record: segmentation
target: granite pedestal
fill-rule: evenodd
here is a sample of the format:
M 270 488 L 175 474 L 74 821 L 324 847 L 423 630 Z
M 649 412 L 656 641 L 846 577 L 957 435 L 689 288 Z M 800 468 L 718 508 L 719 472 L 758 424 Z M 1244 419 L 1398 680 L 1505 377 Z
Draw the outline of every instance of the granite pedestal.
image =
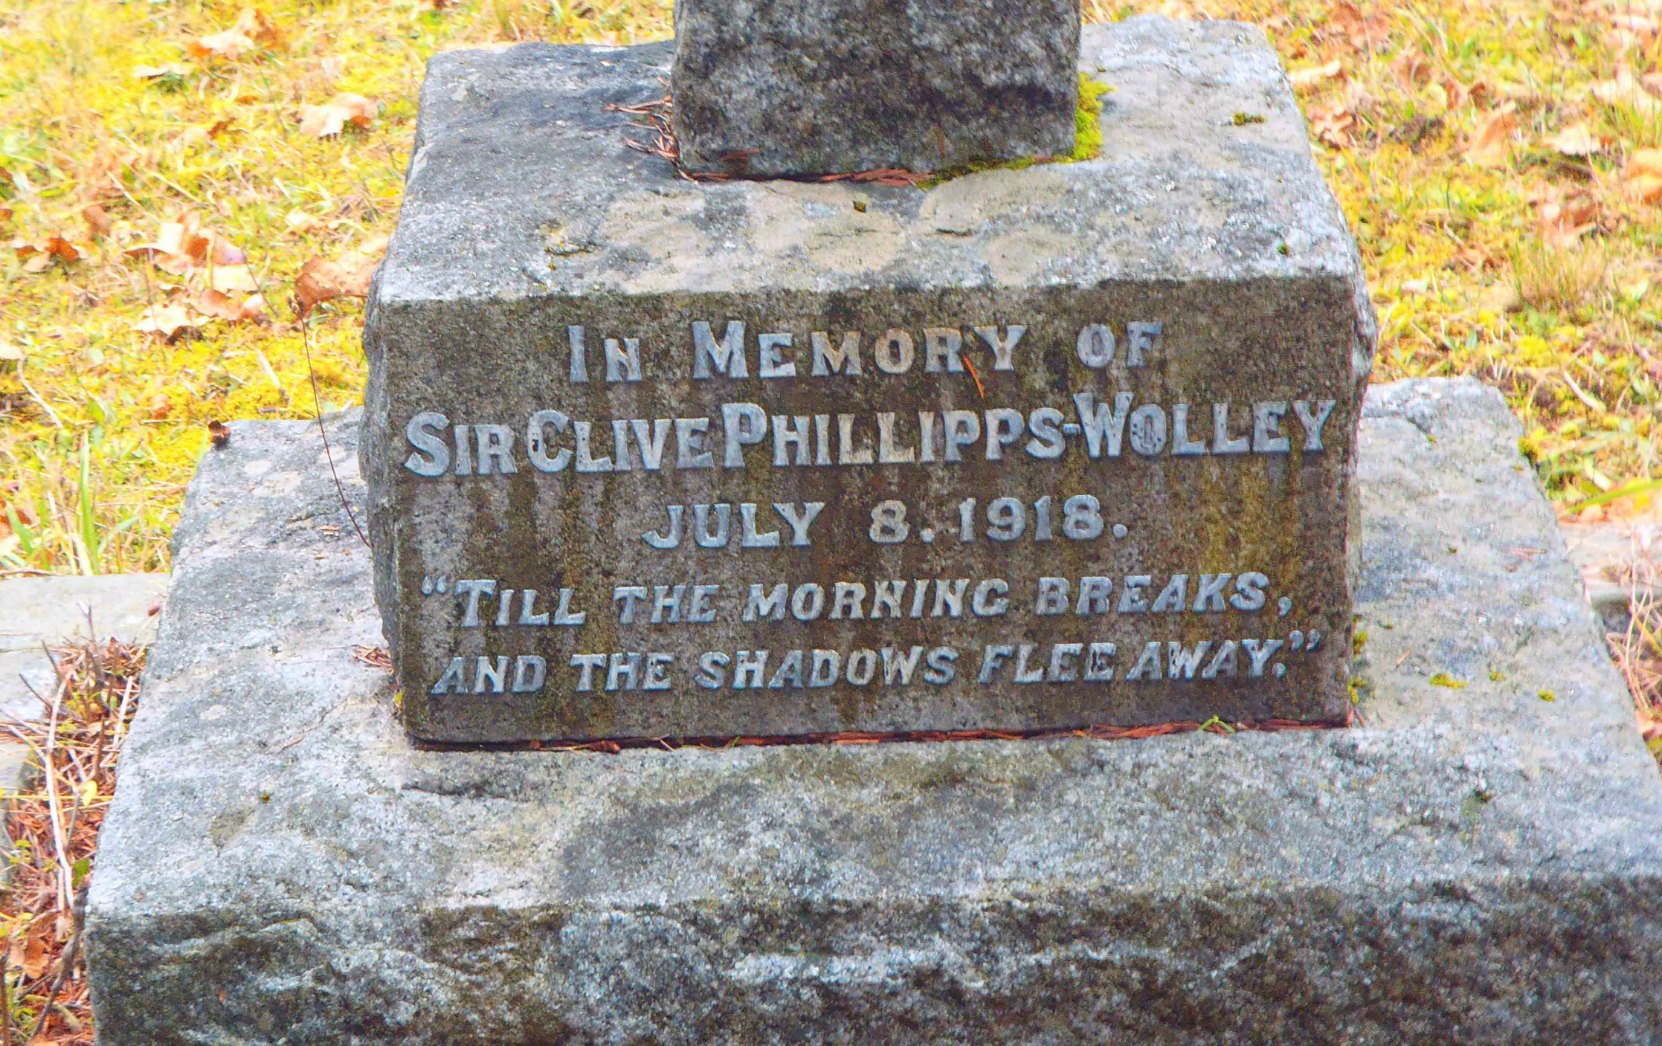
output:
M 430 64 L 402 211 L 368 306 L 364 452 L 377 596 L 412 736 L 430 744 L 1075 728 L 1091 722 L 1343 721 L 1348 709 L 1355 425 L 1377 333 L 1355 244 L 1310 152 L 1306 128 L 1274 50 L 1256 27 L 1147 18 L 1083 31 L 1078 64 L 1113 87 L 1101 112 L 1102 156 L 1085 162 L 984 171 L 929 188 L 778 181 L 693 182 L 627 143 L 650 136 L 616 108 L 658 97 L 671 44 L 616 49 L 534 46 L 443 54 Z
M 1662 1019 L 1662 778 L 1647 755 L 1548 506 L 1515 446 L 1519 430 L 1496 392 L 1464 379 L 1373 388 L 1359 435 L 1362 550 L 1357 661 L 1360 725 L 1347 729 L 1116 741 L 981 742 L 591 753 L 418 751 L 398 726 L 390 677 L 353 654 L 381 642 L 368 558 L 336 496 L 315 427 L 294 423 L 237 423 L 228 446 L 207 455 L 178 530 L 175 578 L 92 878 L 85 936 L 100 1038 L 105 1042 L 468 1043 L 790 1041 L 1655 1041 Z M 330 422 L 343 480 L 356 500 L 355 417 Z

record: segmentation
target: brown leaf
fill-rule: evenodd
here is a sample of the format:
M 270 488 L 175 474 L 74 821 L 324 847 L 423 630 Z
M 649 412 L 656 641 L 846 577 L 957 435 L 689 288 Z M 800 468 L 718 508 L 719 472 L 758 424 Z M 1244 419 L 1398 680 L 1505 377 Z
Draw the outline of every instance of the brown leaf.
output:
M 1631 197 L 1644 204 L 1662 204 L 1662 148 L 1636 150 L 1630 153 L 1622 173 L 1624 188 Z
M 370 126 L 375 114 L 375 104 L 361 95 L 349 93 L 339 93 L 323 105 L 305 105 L 301 107 L 300 130 L 309 136 L 321 138 L 339 135 L 348 123 L 365 129 Z
M 218 33 L 199 38 L 186 46 L 191 56 L 200 59 L 220 58 L 232 61 L 259 47 L 275 50 L 283 45 L 282 34 L 263 12 L 251 8 L 245 10 L 233 26 Z
M 28 979 L 37 979 L 43 976 L 52 964 L 54 948 L 53 934 L 54 930 L 53 920 L 42 916 L 36 916 L 22 941 L 14 941 L 8 957 L 13 965 L 19 967 Z
M 1466 155 L 1469 162 L 1482 166 L 1502 166 L 1510 160 L 1512 147 L 1512 136 L 1517 126 L 1515 106 L 1509 103 L 1494 112 L 1477 128 L 1466 148 Z
M 341 297 L 367 297 L 370 283 L 386 245 L 387 237 L 379 236 L 366 241 L 359 248 L 344 255 L 337 262 L 315 257 L 304 264 L 295 285 L 295 295 L 301 316 L 308 315 L 316 305 Z
M 149 257 L 157 267 L 174 275 L 187 276 L 198 269 L 213 266 L 237 266 L 246 264 L 247 255 L 220 234 L 200 229 L 199 217 L 187 212 L 178 221 L 161 223 L 154 240 L 127 248 L 124 253 L 130 257 Z
M 45 253 L 57 258 L 66 263 L 71 263 L 81 260 L 85 254 L 85 249 L 60 236 L 52 235 L 46 240 L 42 248 Z
M 228 444 L 230 437 L 230 431 L 227 425 L 218 420 L 211 420 L 208 425 L 211 443 L 216 447 L 223 447 Z
M 1421 85 L 1429 81 L 1434 71 L 1433 66 L 1420 51 L 1406 47 L 1391 64 L 1391 71 L 1402 85 L 1412 87 Z
M 184 304 L 170 303 L 158 303 L 147 308 L 134 328 L 138 332 L 155 334 L 170 342 L 175 340 L 184 332 L 199 329 L 202 320 Z
M 1347 105 L 1337 104 L 1332 106 L 1322 107 L 1313 107 L 1310 111 L 1310 120 L 1311 128 L 1319 140 L 1335 148 L 1348 149 L 1355 143 L 1351 133 L 1355 127 L 1355 114 Z
M 1365 15 L 1357 5 L 1349 2 L 1334 4 L 1329 15 L 1329 22 L 1343 32 L 1352 46 L 1358 50 L 1370 50 L 1383 43 L 1390 28 L 1390 19 L 1383 13 L 1378 11 Z
M 202 292 L 193 299 L 192 306 L 196 311 L 206 316 L 235 322 L 240 318 L 240 309 L 238 303 L 228 295 L 217 290 L 210 289 Z
M 113 226 L 113 220 L 104 208 L 97 204 L 90 204 L 82 209 L 82 215 L 88 227 L 90 237 L 95 240 L 101 239 L 108 234 Z
M 1568 247 L 1599 225 L 1600 209 L 1596 200 L 1584 193 L 1568 197 L 1556 194 L 1539 201 L 1538 208 L 1540 235 L 1544 244 L 1556 247 Z
M 10 245 L 19 259 L 24 261 L 23 270 L 28 273 L 37 274 L 47 271 L 55 260 L 67 265 L 77 262 L 85 256 L 85 249 L 60 235 L 54 234 L 40 240 L 33 241 L 19 237 L 12 240 Z
M 191 303 L 194 309 L 203 315 L 232 322 L 253 321 L 265 315 L 265 304 L 262 296 L 254 294 L 240 300 L 218 290 L 210 289 L 202 292 Z

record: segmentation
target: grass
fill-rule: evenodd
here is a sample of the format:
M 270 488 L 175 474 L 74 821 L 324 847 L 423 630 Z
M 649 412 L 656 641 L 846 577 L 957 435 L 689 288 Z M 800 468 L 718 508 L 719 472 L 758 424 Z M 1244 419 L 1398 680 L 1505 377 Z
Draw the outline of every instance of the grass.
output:
M 362 303 L 338 297 L 310 311 L 302 329 L 292 299 L 303 264 L 343 259 L 388 233 L 395 219 L 424 59 L 442 48 L 532 39 L 625 43 L 668 35 L 671 10 L 665 1 L 265 0 L 248 20 L 240 4 L 194 0 L 0 0 L 0 245 L 0 341 L 0 571 L 93 572 L 164 569 L 182 494 L 214 419 L 310 417 L 315 409 L 301 338 L 310 337 L 324 410 L 358 402 L 365 369 L 357 342 Z M 1527 428 L 1526 445 L 1550 493 L 1567 507 L 1632 485 L 1640 494 L 1597 509 L 1618 512 L 1654 496 L 1662 393 L 1662 193 L 1647 194 L 1637 162 L 1662 143 L 1662 91 L 1655 1 L 1459 0 L 1355 5 L 1299 0 L 1114 5 L 1086 0 L 1087 18 L 1101 21 L 1159 8 L 1181 15 L 1240 18 L 1264 24 L 1293 73 L 1322 165 L 1357 231 L 1383 322 L 1377 379 L 1471 373 L 1502 389 Z M 232 301 L 262 292 L 262 319 L 204 319 L 170 340 L 140 328 L 172 308 L 198 307 L 217 277 L 213 262 L 139 249 L 185 214 L 246 259 L 247 284 Z M 301 129 L 308 112 L 345 94 L 367 99 L 368 124 L 321 139 Z M 221 36 L 240 24 L 247 46 Z

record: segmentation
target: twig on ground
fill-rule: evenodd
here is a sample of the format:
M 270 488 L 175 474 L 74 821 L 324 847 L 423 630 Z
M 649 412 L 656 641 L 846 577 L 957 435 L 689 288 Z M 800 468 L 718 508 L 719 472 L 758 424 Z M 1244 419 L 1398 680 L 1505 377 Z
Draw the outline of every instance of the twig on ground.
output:
M 8 936 L 0 982 L 0 1046 L 22 1042 L 90 1046 L 93 1032 L 84 965 L 80 956 L 81 910 L 78 899 L 91 873 L 98 831 L 114 790 L 116 760 L 137 700 L 137 678 L 143 662 L 142 649 L 110 640 L 56 651 L 53 660 L 58 676 L 45 718 L 25 722 L 0 716 L 0 731 L 22 742 L 40 769 L 43 788 L 9 797 L 8 825 L 15 844 L 11 879 L 0 903 L 0 922 Z

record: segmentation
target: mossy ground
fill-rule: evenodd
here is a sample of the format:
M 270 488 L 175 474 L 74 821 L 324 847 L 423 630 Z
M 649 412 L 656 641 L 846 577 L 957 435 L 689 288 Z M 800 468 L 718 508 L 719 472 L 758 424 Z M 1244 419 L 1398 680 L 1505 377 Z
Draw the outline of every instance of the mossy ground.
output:
M 261 33 L 236 55 L 193 52 L 192 43 L 236 25 L 244 5 L 203 0 L 0 0 L 0 242 L 20 245 L 0 258 L 0 570 L 109 571 L 165 568 L 168 538 L 210 419 L 311 417 L 315 406 L 292 295 L 304 262 L 339 258 L 392 228 L 424 60 L 440 48 L 528 39 L 629 43 L 670 33 L 667 1 L 263 0 L 257 8 L 280 39 Z M 1529 431 L 1525 443 L 1552 495 L 1567 505 L 1656 475 L 1662 375 L 1662 208 L 1633 171 L 1644 150 L 1662 147 L 1658 6 L 1621 0 L 1445 0 L 1357 5 L 1280 0 L 1115 5 L 1086 0 L 1092 21 L 1149 11 L 1251 20 L 1266 26 L 1293 73 L 1323 165 L 1359 237 L 1384 324 L 1377 378 L 1472 373 L 1504 390 Z M 146 310 L 186 283 L 197 294 L 204 274 L 175 275 L 127 252 L 185 211 L 245 253 L 269 307 L 264 322 L 213 320 L 171 342 L 135 329 Z M 363 382 L 360 302 L 340 298 L 313 310 L 306 327 L 325 409 L 357 402 Z M 324 104 L 341 91 L 373 102 L 371 126 L 320 139 L 301 128 L 301 106 Z M 56 235 L 85 250 L 79 261 L 28 252 Z

